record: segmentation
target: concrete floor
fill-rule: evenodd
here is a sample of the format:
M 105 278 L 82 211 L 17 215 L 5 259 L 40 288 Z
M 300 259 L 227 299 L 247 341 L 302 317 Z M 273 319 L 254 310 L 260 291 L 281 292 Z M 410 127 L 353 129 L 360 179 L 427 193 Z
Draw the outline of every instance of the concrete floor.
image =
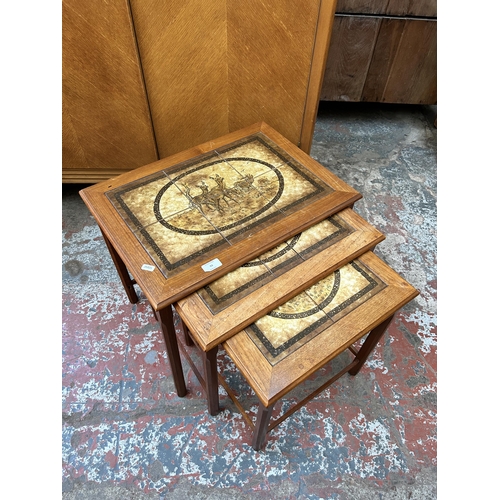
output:
M 345 376 L 270 433 L 264 450 L 256 453 L 249 445 L 250 432 L 244 421 L 221 388 L 222 413 L 215 417 L 208 415 L 200 385 L 186 363 L 185 372 L 189 394 L 184 398 L 176 397 L 161 335 L 144 295 L 136 306 L 129 304 L 99 231 L 78 194 L 81 185 L 63 185 L 62 194 L 62 324 L 62 483 L 63 499 L 339 499 L 437 499 L 436 360 L 437 319 L 436 314 L 436 150 L 435 107 L 323 102 L 319 110 L 311 156 L 363 194 L 354 209 L 387 236 L 374 252 L 420 291 L 420 296 L 402 309 L 361 372 L 355 377 Z M 229 361 L 221 354 L 220 365 L 246 397 L 247 405 L 255 402 Z M 327 375 L 331 365 L 315 378 Z

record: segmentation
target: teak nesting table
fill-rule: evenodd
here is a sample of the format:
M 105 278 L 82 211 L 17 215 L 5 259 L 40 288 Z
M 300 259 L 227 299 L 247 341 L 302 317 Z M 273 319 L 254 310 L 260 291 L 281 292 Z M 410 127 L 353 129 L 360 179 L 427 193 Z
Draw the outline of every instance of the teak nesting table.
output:
M 253 430 L 252 446 L 257 450 L 261 449 L 267 433 L 291 415 L 345 373 L 356 375 L 386 330 L 397 310 L 419 294 L 416 290 L 370 251 L 315 283 L 306 290 L 259 319 L 243 331 L 227 339 L 221 344 L 256 394 L 260 402 L 255 425 L 250 419 L 225 381 L 221 378 L 222 384 Z M 347 349 L 354 358 L 326 382 L 292 407 L 269 425 L 274 404 L 311 375 Z M 368 333 L 359 349 L 353 345 Z
M 174 306 L 182 320 L 187 344 L 196 343 L 202 353 L 203 375 L 193 365 L 188 353 L 184 352 L 206 391 L 209 413 L 219 412 L 217 360 L 217 347 L 222 344 L 261 401 L 253 442 L 254 449 L 260 449 L 264 441 L 274 403 L 309 375 L 346 349 L 350 349 L 356 359 L 342 372 L 357 373 L 397 310 L 419 293 L 370 252 L 385 237 L 352 210 L 360 194 L 264 123 L 259 123 L 83 190 L 80 194 L 100 228 L 130 301 L 137 302 L 134 284 L 142 289 L 160 322 L 177 393 L 181 397 L 187 393 L 178 349 L 186 350 L 177 341 L 172 312 Z M 359 353 L 351 346 L 369 332 Z
M 355 203 L 362 195 L 342 181 L 266 124 L 259 123 L 84 189 L 79 193 L 100 228 L 130 301 L 137 302 L 134 283 L 140 287 L 159 317 L 178 396 L 184 396 L 186 392 L 171 310 L 172 304 L 329 216 Z
M 388 326 L 395 312 L 418 295 L 417 291 L 370 251 L 359 250 L 361 256 L 346 263 L 343 258 L 353 239 L 360 247 L 373 246 L 384 237 L 350 209 L 344 209 L 270 251 L 176 303 L 175 307 L 183 322 L 186 346 L 196 344 L 202 354 L 203 374 L 198 370 L 186 348 L 178 344 L 205 390 L 209 411 L 213 416 L 219 412 L 218 386 L 220 382 L 254 431 L 252 445 L 256 451 L 261 448 L 268 432 L 345 373 L 357 374 Z M 269 425 L 274 403 L 347 348 L 354 356 L 353 360 L 318 389 Z M 261 401 L 255 425 L 250 419 L 229 386 L 217 371 L 217 350 L 221 344 Z M 284 266 L 284 273 L 269 273 L 264 263 L 276 261 L 276 267 Z M 359 351 L 353 345 L 369 332 Z M 346 235 L 340 228 L 352 228 Z

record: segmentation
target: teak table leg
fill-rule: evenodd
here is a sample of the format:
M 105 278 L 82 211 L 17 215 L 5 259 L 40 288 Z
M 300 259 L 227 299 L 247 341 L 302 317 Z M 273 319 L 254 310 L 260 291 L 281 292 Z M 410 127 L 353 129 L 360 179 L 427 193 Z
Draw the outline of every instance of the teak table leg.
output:
M 260 401 L 259 403 L 259 408 L 256 422 L 252 438 L 252 446 L 254 450 L 259 451 L 264 443 L 266 436 L 271 416 L 273 410 L 274 404 L 270 405 L 269 407 L 265 407 Z
M 220 410 L 219 404 L 218 387 L 217 355 L 218 347 L 216 347 L 202 353 L 205 375 L 206 393 L 209 413 L 214 416 L 218 414 Z
M 126 267 L 123 261 L 118 254 L 110 242 L 101 230 L 102 235 L 110 254 L 125 290 L 130 302 L 133 304 L 137 303 L 139 300 L 134 288 L 134 283 L 130 276 Z
M 357 365 L 347 372 L 351 375 L 355 375 L 358 373 L 384 333 L 392 320 L 394 315 L 392 315 L 387 319 L 371 331 L 365 340 L 361 348 L 357 354 L 355 358 L 359 361 Z
M 168 306 L 158 311 L 157 311 L 160 318 L 160 323 L 166 346 L 168 357 L 172 372 L 177 393 L 179 397 L 184 397 L 187 392 L 182 367 L 175 329 L 173 319 L 173 315 L 172 306 Z
M 179 326 L 181 331 L 182 331 L 184 339 L 186 346 L 194 346 L 194 343 L 189 333 L 187 326 L 184 322 L 180 316 L 179 317 Z

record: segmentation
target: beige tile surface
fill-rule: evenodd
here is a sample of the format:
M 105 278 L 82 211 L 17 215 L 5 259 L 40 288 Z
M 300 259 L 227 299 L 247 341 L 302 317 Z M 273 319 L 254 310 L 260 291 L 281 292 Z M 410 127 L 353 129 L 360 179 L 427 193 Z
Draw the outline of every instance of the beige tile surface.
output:
M 353 230 L 340 214 L 336 214 L 291 238 L 285 242 L 262 254 L 259 257 L 201 289 L 197 292 L 214 315 L 230 305 L 242 299 L 258 287 L 263 286 L 298 264 L 315 255 L 328 246 L 334 244 L 352 232 Z
M 322 197 L 334 190 L 317 178 L 308 170 L 260 133 L 176 166 L 146 178 L 141 179 L 106 193 L 120 215 L 132 230 L 151 257 L 167 277 L 179 272 L 189 261 L 197 262 L 201 255 L 206 260 L 217 253 L 214 249 L 226 247 L 248 238 L 284 217 L 286 212 L 293 211 L 316 197 Z M 278 269 L 278 262 L 274 262 L 270 267 Z
M 359 261 L 355 260 L 326 277 L 252 324 L 246 331 L 259 348 L 270 364 L 274 365 L 313 338 L 336 321 L 347 314 L 366 301 L 385 287 L 384 282 Z

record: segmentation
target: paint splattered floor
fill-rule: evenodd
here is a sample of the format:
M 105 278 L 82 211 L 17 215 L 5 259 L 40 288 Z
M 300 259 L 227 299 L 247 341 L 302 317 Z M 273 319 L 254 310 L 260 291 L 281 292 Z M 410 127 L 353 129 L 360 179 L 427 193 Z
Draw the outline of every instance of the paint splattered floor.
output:
M 220 394 L 223 411 L 214 418 L 207 413 L 203 392 L 192 370 L 184 365 L 189 394 L 184 398 L 176 397 L 159 327 L 144 296 L 133 306 L 128 301 L 96 224 L 78 195 L 81 185 L 63 185 L 62 263 L 63 267 L 62 300 L 63 339 L 62 388 L 62 490 L 64 499 L 288 499 L 433 499 L 437 497 L 436 461 L 436 336 L 436 150 L 435 107 L 332 103 L 321 103 L 310 155 L 364 195 L 354 209 L 387 236 L 374 252 L 421 292 L 419 296 L 402 309 L 361 372 L 355 378 L 346 375 L 271 432 L 262 453 L 251 449 L 249 428 L 221 387 Z M 218 363 L 253 412 L 257 401 L 229 360 L 221 352 Z M 282 411 L 335 369 L 340 357 L 276 406 Z

